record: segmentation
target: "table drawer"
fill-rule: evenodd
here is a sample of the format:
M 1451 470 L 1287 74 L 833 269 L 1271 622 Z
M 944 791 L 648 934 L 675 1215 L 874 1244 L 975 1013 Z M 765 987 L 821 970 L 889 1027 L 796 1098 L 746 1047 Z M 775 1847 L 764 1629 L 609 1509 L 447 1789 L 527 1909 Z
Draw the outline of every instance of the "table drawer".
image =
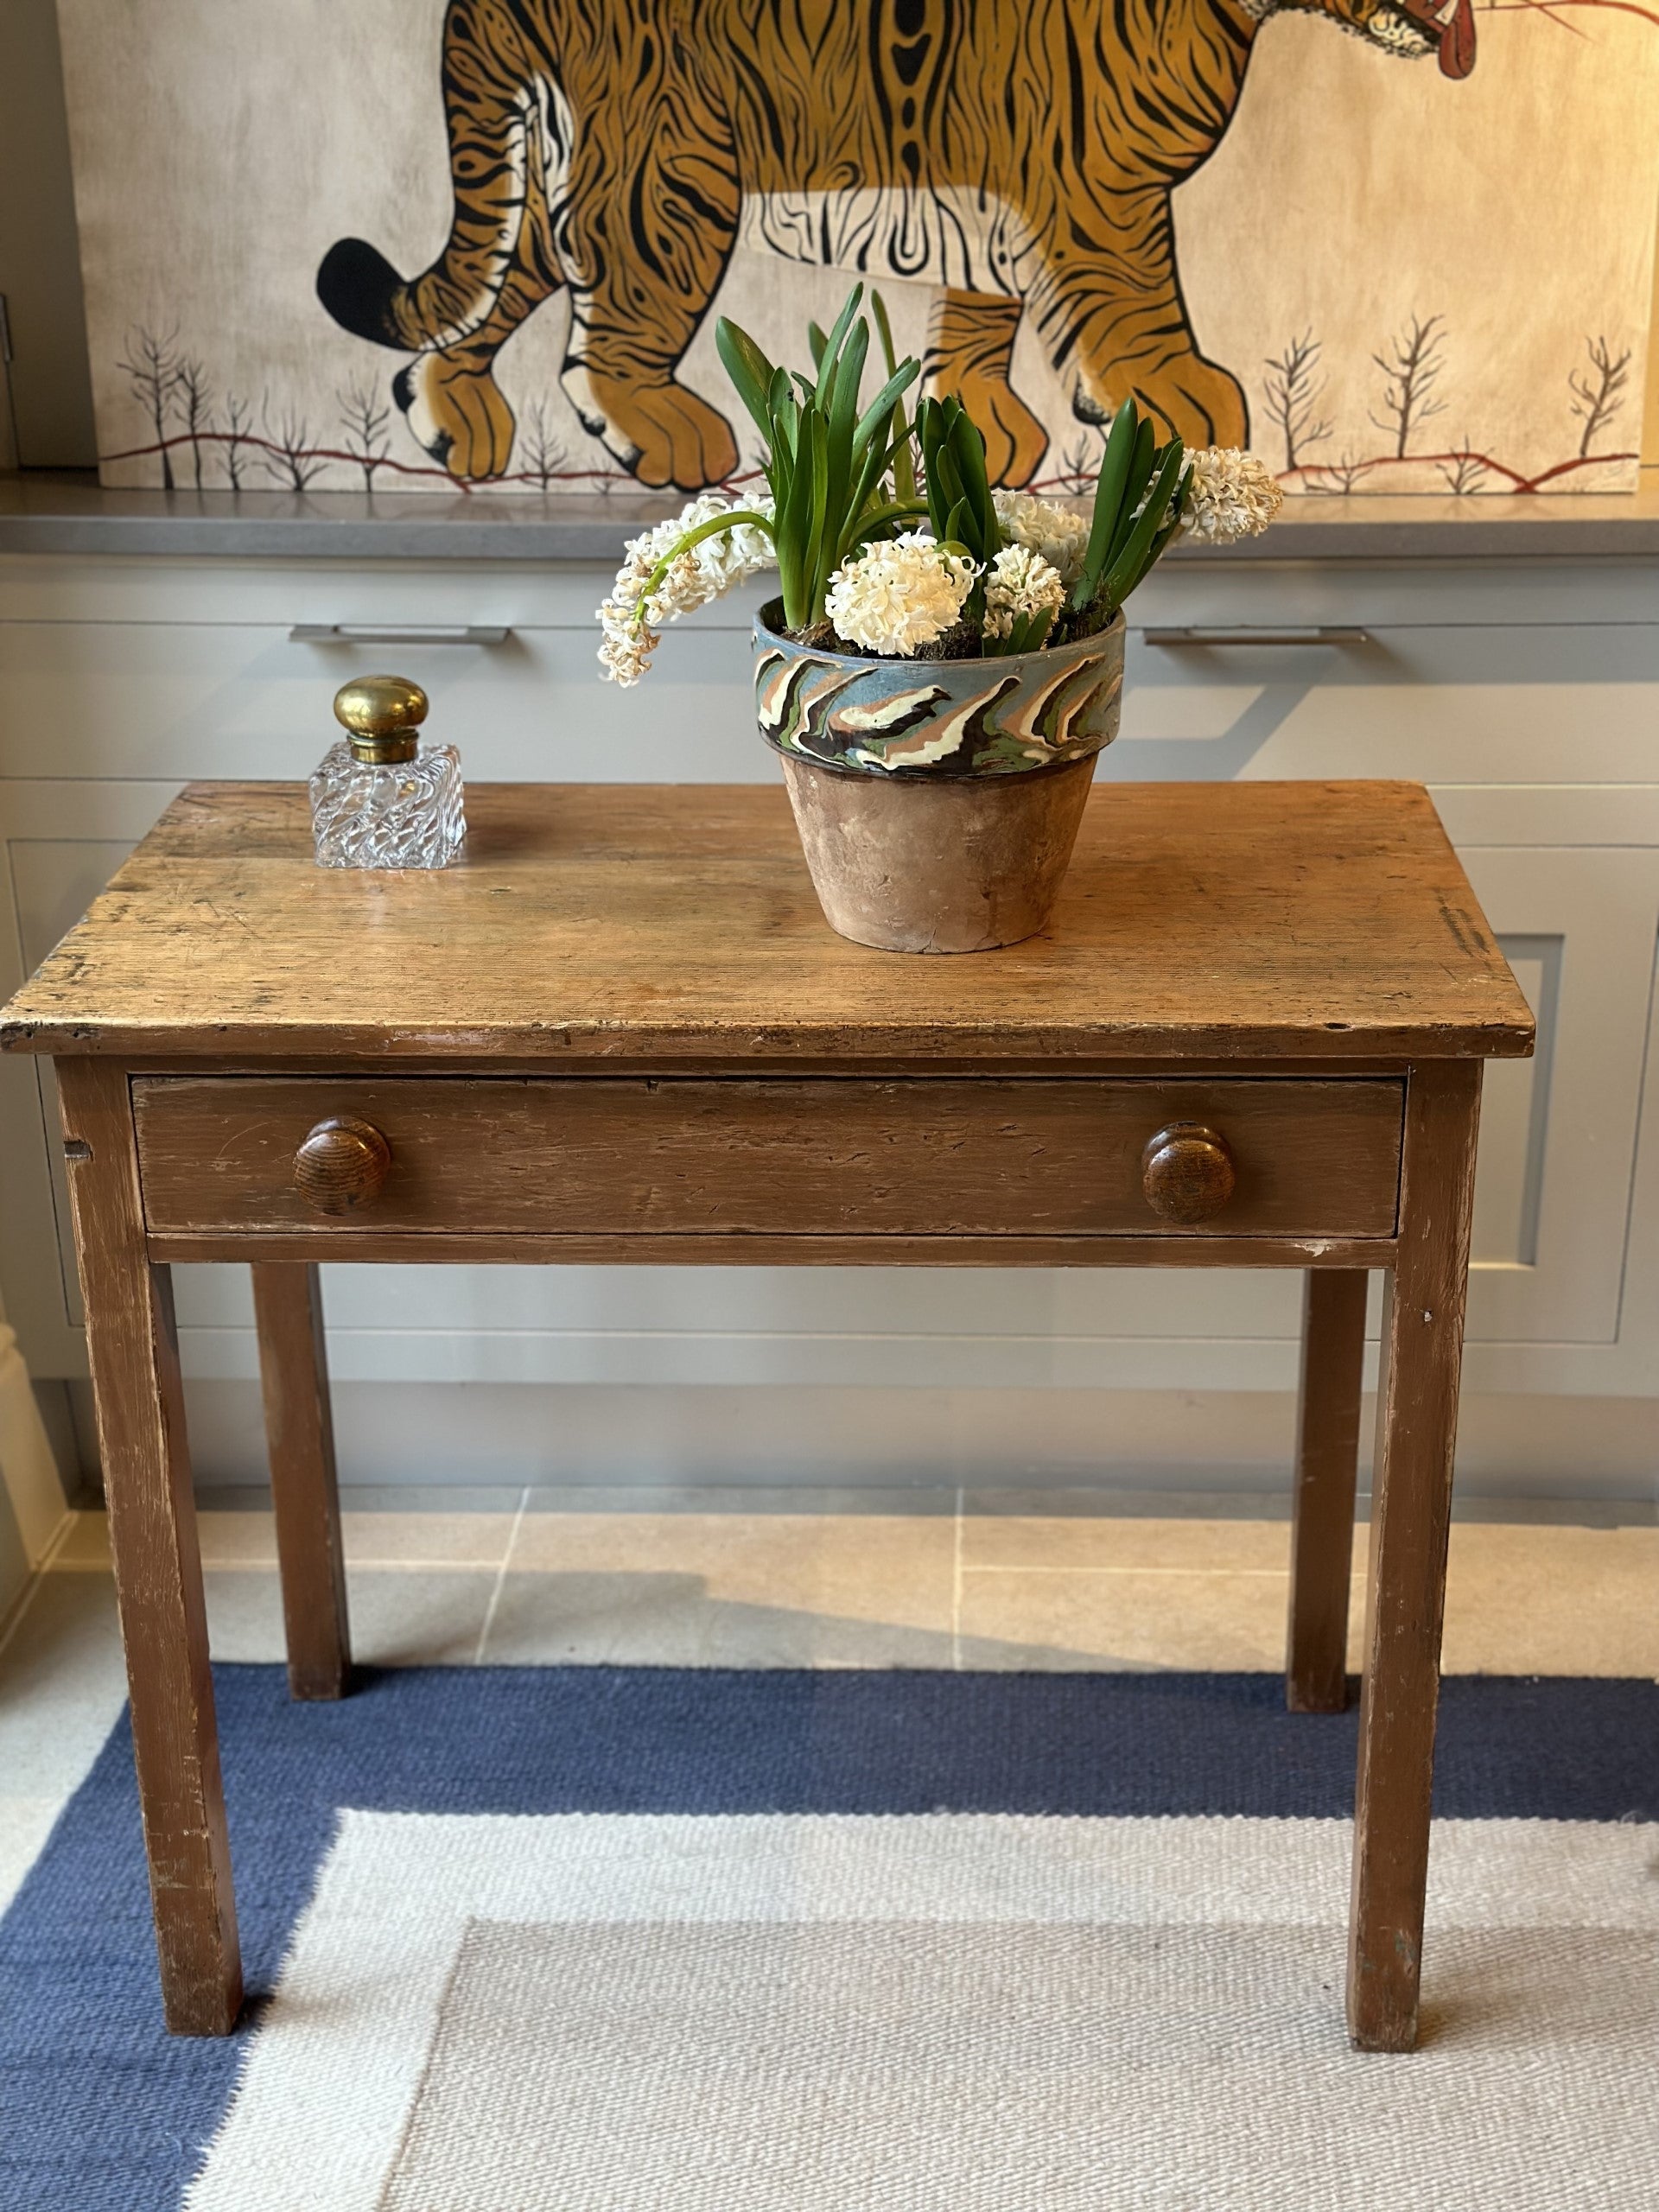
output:
M 720 1079 L 575 1078 L 137 1078 L 133 1088 L 146 1222 L 154 1233 L 322 1229 L 339 1239 L 394 1230 L 540 1235 L 1132 1236 L 1391 1236 L 1395 1223 L 1403 1095 L 1398 1080 Z M 1149 1170 L 1148 1141 L 1177 1124 L 1187 1128 Z M 1195 1186 L 1179 1165 L 1191 1158 L 1203 1169 Z

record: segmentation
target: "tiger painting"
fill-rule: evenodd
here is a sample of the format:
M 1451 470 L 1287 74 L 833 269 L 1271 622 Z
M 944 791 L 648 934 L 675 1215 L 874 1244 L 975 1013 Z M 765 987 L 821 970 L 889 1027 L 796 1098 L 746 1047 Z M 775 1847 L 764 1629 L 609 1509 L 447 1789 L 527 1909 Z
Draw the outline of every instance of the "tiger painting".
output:
M 567 289 L 572 312 L 563 383 L 583 423 L 642 485 L 696 490 L 728 478 L 739 458 L 729 421 L 676 375 L 738 245 L 796 260 L 933 287 L 925 367 L 930 390 L 958 394 L 986 432 L 992 480 L 1028 483 L 1044 459 L 1048 435 L 1009 382 L 1015 334 L 1026 315 L 1081 421 L 1100 423 L 1128 394 L 1191 444 L 1244 444 L 1249 423 L 1240 384 L 1201 352 L 1188 320 L 1177 267 L 1170 194 L 1216 150 L 1233 116 L 1260 24 L 1281 8 L 1324 16 L 1398 56 L 1436 55 L 1447 77 L 1466 76 L 1475 56 L 1471 0 L 450 0 L 443 22 L 442 72 L 454 197 L 451 235 L 431 267 L 407 282 L 370 243 L 346 238 L 327 251 L 316 279 L 322 305 L 347 332 L 411 356 L 393 388 L 418 443 L 461 480 L 495 478 L 510 467 L 515 420 L 492 374 L 499 348 L 545 299 Z

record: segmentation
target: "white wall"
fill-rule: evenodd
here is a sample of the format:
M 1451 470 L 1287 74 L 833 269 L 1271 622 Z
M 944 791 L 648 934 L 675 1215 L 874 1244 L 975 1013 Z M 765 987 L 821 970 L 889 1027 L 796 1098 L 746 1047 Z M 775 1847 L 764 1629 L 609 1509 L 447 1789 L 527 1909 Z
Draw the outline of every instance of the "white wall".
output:
M 0 1306 L 0 1617 L 20 1592 L 30 1570 L 41 1562 L 60 1530 L 67 1506 L 59 1470 L 34 1397 L 27 1368 Z
M 353 1484 L 461 1487 L 513 1493 L 526 1484 L 875 1488 L 923 1486 L 1031 1491 L 1107 1487 L 1121 1492 L 1288 1494 L 1295 1407 L 1287 1391 L 981 1389 L 871 1385 L 779 1387 L 346 1383 L 334 1389 L 341 1479 Z M 1654 1401 L 1469 1393 L 1464 1400 L 1457 1469 L 1465 1495 L 1547 1500 L 1654 1500 L 1659 1480 Z M 267 1480 L 258 1394 L 254 1383 L 194 1379 L 186 1386 L 198 1482 L 240 1485 Z M 1372 1402 L 1368 1398 L 1362 1440 L 1361 1492 L 1369 1490 Z
M 13 348 L 9 418 L 16 417 L 16 447 L 8 454 L 11 419 L 0 425 L 0 466 L 61 468 L 92 466 L 96 459 L 91 384 L 54 0 L 5 0 L 0 48 L 0 290 L 7 298 Z

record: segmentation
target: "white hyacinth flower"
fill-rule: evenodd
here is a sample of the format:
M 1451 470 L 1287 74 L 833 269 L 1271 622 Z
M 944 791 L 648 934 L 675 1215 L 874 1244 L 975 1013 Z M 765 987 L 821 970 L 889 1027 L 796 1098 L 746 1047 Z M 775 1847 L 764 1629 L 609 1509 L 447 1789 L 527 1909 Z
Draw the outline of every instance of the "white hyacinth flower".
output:
M 633 605 L 612 597 L 604 601 L 597 611 L 602 634 L 598 653 L 603 677 L 626 688 L 638 683 L 649 666 L 651 658 L 660 643 L 660 634 L 637 620 Z
M 992 499 L 1003 535 L 1014 543 L 1040 556 L 1070 587 L 1080 575 L 1090 530 L 1089 517 L 1022 492 L 996 491 Z
M 1027 650 L 1039 650 L 1065 601 L 1065 586 L 1060 572 L 1041 554 L 1017 543 L 1003 548 L 991 561 L 986 581 L 984 634 L 991 639 L 1008 638 L 1017 620 L 1044 617 Z
M 1191 453 L 1192 476 L 1182 519 L 1183 533 L 1207 543 L 1229 543 L 1265 531 L 1283 505 L 1284 493 L 1268 467 L 1255 456 L 1237 449 L 1210 448 Z
M 980 569 L 967 556 L 948 551 L 925 532 L 912 532 L 868 545 L 832 573 L 825 599 L 825 611 L 842 640 L 868 652 L 909 657 L 955 627 Z
M 711 492 L 691 500 L 677 517 L 664 521 L 629 543 L 612 593 L 597 611 L 602 633 L 599 653 L 603 677 L 626 687 L 639 682 L 661 639 L 657 626 L 709 602 L 734 585 L 776 563 L 769 535 L 753 523 L 741 523 L 706 538 L 673 559 L 647 597 L 647 588 L 657 568 L 688 533 L 728 512 L 747 512 L 771 517 L 770 498 L 741 502 Z

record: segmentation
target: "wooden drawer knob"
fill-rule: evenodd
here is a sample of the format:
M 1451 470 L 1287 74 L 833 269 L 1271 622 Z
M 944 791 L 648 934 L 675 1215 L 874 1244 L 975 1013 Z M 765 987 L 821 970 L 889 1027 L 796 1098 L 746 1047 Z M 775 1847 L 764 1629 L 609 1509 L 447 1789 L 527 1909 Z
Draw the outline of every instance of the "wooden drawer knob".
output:
M 326 1216 L 341 1216 L 372 1202 L 384 1185 L 391 1164 L 391 1150 L 385 1136 L 370 1123 L 353 1118 L 339 1117 L 319 1122 L 310 1131 L 295 1155 L 294 1185 L 313 1210 Z
M 1142 1155 L 1143 1192 L 1153 1211 L 1167 1222 L 1190 1225 L 1207 1221 L 1222 1211 L 1233 1196 L 1237 1179 L 1232 1154 L 1223 1135 L 1201 1123 L 1179 1122 L 1166 1125 L 1148 1141 Z

